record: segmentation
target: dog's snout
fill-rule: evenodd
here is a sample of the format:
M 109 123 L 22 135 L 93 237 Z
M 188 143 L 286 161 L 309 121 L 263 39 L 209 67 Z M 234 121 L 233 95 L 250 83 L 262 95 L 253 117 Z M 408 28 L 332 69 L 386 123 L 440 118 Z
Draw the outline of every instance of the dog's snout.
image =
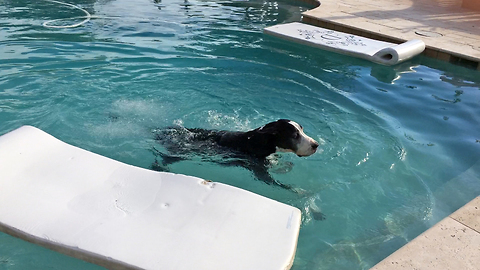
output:
M 317 142 L 313 142 L 311 146 L 313 149 L 317 149 L 319 145 Z

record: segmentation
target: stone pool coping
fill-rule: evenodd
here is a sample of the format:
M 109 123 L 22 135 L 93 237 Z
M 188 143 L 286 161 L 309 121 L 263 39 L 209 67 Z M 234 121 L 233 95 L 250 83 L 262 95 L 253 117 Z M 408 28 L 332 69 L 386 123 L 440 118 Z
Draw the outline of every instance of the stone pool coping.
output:
M 480 9 L 470 4 L 471 0 L 319 0 L 301 0 L 317 7 L 303 13 L 302 22 L 330 29 L 394 43 L 400 43 L 413 39 L 422 39 L 426 44 L 426 48 L 423 54 L 430 57 L 466 66 L 480 71 Z

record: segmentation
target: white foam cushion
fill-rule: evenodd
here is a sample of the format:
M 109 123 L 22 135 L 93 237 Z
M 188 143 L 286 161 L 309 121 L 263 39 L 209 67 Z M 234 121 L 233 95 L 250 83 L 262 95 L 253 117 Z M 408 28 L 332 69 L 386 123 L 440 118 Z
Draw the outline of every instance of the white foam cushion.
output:
M 367 38 L 351 34 L 324 28 L 296 22 L 281 24 L 264 28 L 264 33 L 303 44 L 338 53 L 365 59 L 374 62 L 385 65 L 394 65 L 407 60 L 423 52 L 425 48 L 425 43 L 419 39 L 414 39 L 401 44 L 396 44 Z
M 0 137 L 0 230 L 21 238 L 50 248 L 109 268 L 176 269 L 289 269 L 293 261 L 300 224 L 300 211 L 295 208 L 238 188 L 189 176 L 156 172 L 128 165 L 67 144 L 34 127 L 24 126 Z

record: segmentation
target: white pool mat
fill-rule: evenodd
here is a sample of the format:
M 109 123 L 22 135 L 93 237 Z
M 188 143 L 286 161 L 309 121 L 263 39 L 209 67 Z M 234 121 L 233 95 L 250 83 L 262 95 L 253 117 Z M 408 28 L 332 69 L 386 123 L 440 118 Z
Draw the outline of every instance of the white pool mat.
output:
M 238 188 L 193 177 L 152 171 L 128 165 L 67 144 L 34 127 L 24 126 L 0 137 L 0 230 L 20 238 L 81 259 L 112 269 L 264 269 L 289 269 L 294 259 L 300 224 L 300 211 L 295 208 Z
M 362 58 L 377 63 L 385 65 L 395 65 L 411 58 L 423 52 L 425 48 L 425 43 L 420 40 L 411 40 L 401 44 L 397 44 L 380 41 L 336 31 L 301 23 L 296 22 L 272 26 L 264 29 L 264 33 L 292 41 L 347 55 Z

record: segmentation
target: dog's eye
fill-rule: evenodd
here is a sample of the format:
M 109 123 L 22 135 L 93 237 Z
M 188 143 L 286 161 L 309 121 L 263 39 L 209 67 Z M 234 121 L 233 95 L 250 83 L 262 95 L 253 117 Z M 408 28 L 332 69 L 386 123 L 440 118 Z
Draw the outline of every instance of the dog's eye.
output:
M 298 132 L 295 132 L 293 136 L 294 139 L 298 139 L 300 135 Z

